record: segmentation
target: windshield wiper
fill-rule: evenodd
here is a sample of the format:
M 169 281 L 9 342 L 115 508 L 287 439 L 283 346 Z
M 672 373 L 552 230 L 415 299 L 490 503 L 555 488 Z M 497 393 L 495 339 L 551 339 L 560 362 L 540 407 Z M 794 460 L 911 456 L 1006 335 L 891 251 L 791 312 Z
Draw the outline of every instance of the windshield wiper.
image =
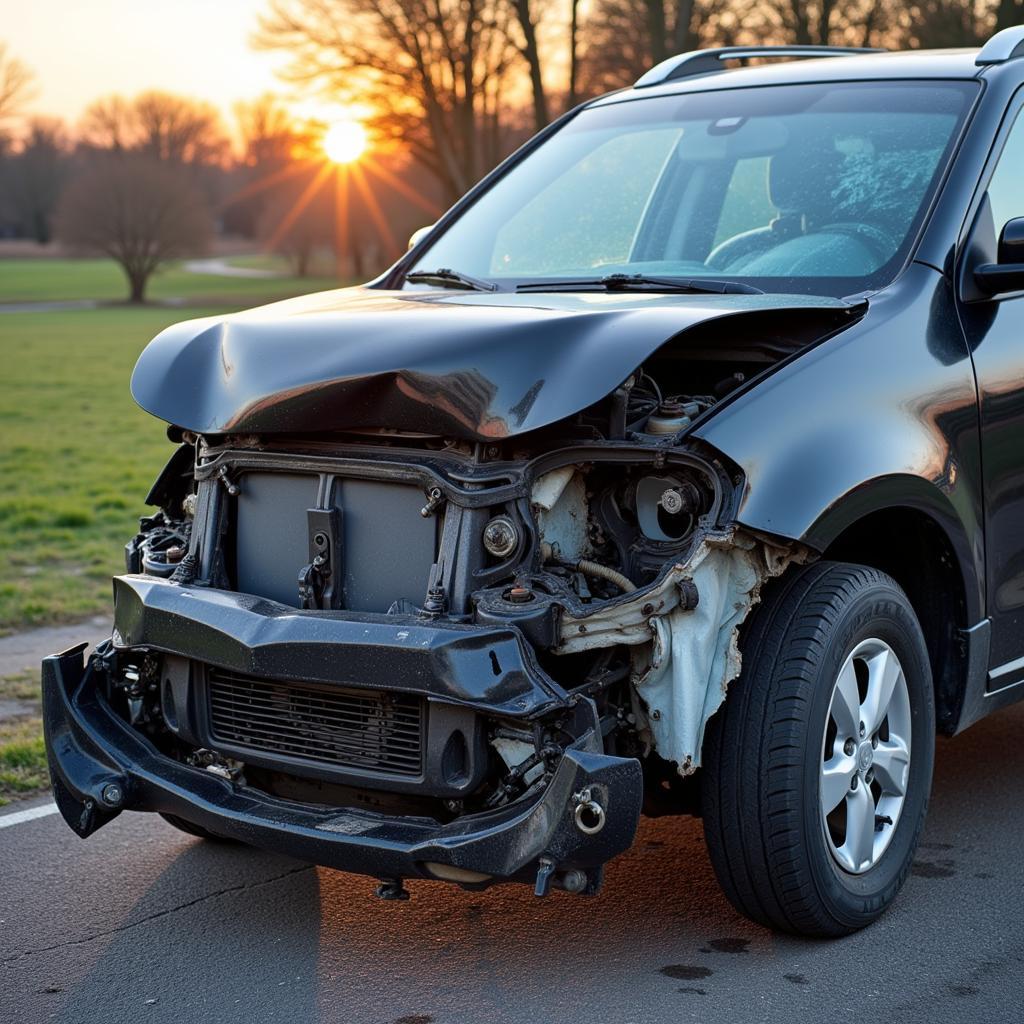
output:
M 544 282 L 531 282 L 517 286 L 516 292 L 571 291 L 599 287 L 610 292 L 670 292 L 720 294 L 764 294 L 761 289 L 739 282 L 706 278 L 657 277 L 639 274 L 616 273 L 599 278 Z
M 440 268 L 434 271 L 422 270 L 415 270 L 405 274 L 405 280 L 411 283 L 433 285 L 444 288 L 492 292 L 497 290 L 497 286 L 492 283 L 475 278 L 461 272 L 448 268 Z

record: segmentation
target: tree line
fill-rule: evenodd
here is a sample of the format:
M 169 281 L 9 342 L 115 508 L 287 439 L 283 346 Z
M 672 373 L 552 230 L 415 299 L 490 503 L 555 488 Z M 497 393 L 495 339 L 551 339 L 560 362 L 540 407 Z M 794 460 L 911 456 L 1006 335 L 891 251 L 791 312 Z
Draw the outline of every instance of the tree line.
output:
M 308 273 L 314 251 L 326 248 L 345 260 L 344 272 L 362 278 L 396 257 L 409 230 L 450 204 L 525 139 L 588 97 L 630 84 L 652 65 L 677 52 L 712 45 L 787 43 L 922 48 L 978 45 L 1000 28 L 1024 22 L 1024 0 L 590 0 L 585 6 L 578 0 L 270 0 L 252 44 L 291 56 L 284 76 L 295 88 L 365 112 L 375 155 L 376 179 L 356 168 L 351 175 L 354 192 L 322 187 L 323 157 L 315 145 L 316 125 L 298 125 L 273 95 L 237 105 L 233 129 L 204 101 L 150 90 L 133 97 L 111 96 L 95 100 L 74 127 L 48 117 L 18 118 L 33 91 L 33 74 L 0 44 L 0 235 L 15 233 L 46 242 L 56 233 L 71 248 L 107 254 L 123 265 L 133 299 L 141 299 L 154 268 L 173 256 L 198 252 L 215 231 L 258 238 L 290 259 L 296 273 Z M 383 181 L 392 183 L 385 203 L 379 201 Z
M 277 97 L 269 94 L 235 105 L 233 124 L 228 127 L 212 104 L 152 89 L 132 97 L 106 96 L 91 103 L 74 127 L 41 115 L 19 120 L 18 115 L 32 92 L 31 72 L 0 48 L 0 236 L 33 238 L 42 245 L 55 239 L 72 253 L 107 255 L 123 267 L 130 301 L 143 301 L 148 281 L 159 266 L 174 258 L 201 254 L 216 234 L 258 240 L 287 260 L 296 276 L 309 275 L 319 254 L 321 273 L 362 279 L 389 264 L 401 250 L 401 234 L 425 223 L 424 208 L 392 196 L 387 209 L 396 222 L 384 243 L 369 211 L 354 201 L 345 212 L 345 238 L 338 237 L 337 189 L 323 186 L 324 157 L 315 140 L 321 125 L 297 122 Z M 431 181 L 412 194 L 431 195 Z M 372 197 L 373 182 L 363 184 Z M 411 177 L 425 173 L 414 166 Z
M 1001 28 L 1024 22 L 1024 0 L 662 0 L 592 0 L 584 9 L 578 0 L 272 0 L 255 42 L 258 46 L 288 52 L 292 59 L 286 74 L 297 84 L 368 102 L 377 135 L 402 141 L 434 177 L 447 201 L 453 201 L 522 140 L 586 97 L 632 84 L 647 68 L 672 54 L 704 46 L 755 44 L 820 44 L 918 48 L 975 46 Z

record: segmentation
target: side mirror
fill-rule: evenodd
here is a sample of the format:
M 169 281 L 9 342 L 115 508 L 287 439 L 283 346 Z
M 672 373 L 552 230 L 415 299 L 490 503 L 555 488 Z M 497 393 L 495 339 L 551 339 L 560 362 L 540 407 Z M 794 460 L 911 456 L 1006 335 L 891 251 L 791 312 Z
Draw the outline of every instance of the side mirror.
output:
M 432 230 L 435 225 L 431 224 L 420 228 L 413 232 L 408 241 L 407 251 L 413 248 Z M 1024 224 L 1024 219 L 1021 223 Z
M 974 278 L 978 288 L 986 295 L 992 296 L 1024 290 L 1024 217 L 1012 219 L 1005 224 L 999 238 L 996 263 L 987 263 L 977 266 L 974 271 Z

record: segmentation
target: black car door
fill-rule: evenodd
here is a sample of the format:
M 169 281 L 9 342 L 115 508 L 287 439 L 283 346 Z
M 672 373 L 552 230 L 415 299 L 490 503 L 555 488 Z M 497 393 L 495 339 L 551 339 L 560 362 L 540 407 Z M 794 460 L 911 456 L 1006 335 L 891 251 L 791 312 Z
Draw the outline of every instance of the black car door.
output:
M 999 233 L 1007 221 L 1024 215 L 1024 101 L 1018 93 L 1007 113 L 984 175 L 988 202 L 983 202 L 973 228 L 960 281 L 960 313 L 969 346 L 973 353 L 979 391 L 986 512 L 986 553 L 987 603 L 992 624 L 989 690 L 999 689 L 1024 679 L 1024 291 L 989 300 L 972 292 L 970 274 L 980 248 L 994 257 Z

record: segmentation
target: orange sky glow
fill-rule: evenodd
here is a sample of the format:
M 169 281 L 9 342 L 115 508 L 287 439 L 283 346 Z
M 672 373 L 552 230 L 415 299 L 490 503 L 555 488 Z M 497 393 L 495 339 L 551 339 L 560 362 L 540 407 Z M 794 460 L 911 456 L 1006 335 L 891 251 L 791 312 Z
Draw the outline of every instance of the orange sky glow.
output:
M 311 175 L 262 246 L 272 252 L 308 206 L 320 197 L 333 194 L 335 243 L 338 254 L 352 247 L 352 223 L 357 211 L 388 261 L 404 249 L 406 224 L 398 233 L 392 223 L 396 197 L 406 205 L 405 220 L 432 223 L 442 211 L 435 201 L 398 175 L 394 147 L 376 145 L 360 122 L 367 112 L 357 104 L 332 104 L 321 97 L 297 94 L 277 73 L 289 62 L 288 54 L 255 50 L 250 44 L 261 14 L 267 12 L 270 0 L 0 0 L 0 41 L 34 73 L 34 95 L 18 114 L 57 116 L 74 129 L 85 109 L 96 99 L 114 94 L 131 97 L 145 90 L 157 89 L 209 102 L 219 109 L 228 132 L 237 135 L 234 105 L 271 91 L 280 98 L 298 121 L 323 134 L 314 152 L 301 154 L 293 164 L 250 182 L 232 197 L 234 201 L 269 190 L 291 179 Z
M 0 38 L 8 43 L 10 53 L 29 65 L 36 75 L 36 96 L 25 112 L 60 116 L 72 124 L 93 99 L 115 92 L 130 95 L 151 87 L 211 101 L 221 110 L 227 124 L 232 124 L 232 104 L 268 91 L 287 93 L 287 88 L 274 73 L 288 60 L 285 54 L 254 51 L 249 44 L 260 14 L 268 9 L 266 0 L 0 0 Z M 308 102 L 291 104 L 298 115 L 330 117 L 324 106 Z

